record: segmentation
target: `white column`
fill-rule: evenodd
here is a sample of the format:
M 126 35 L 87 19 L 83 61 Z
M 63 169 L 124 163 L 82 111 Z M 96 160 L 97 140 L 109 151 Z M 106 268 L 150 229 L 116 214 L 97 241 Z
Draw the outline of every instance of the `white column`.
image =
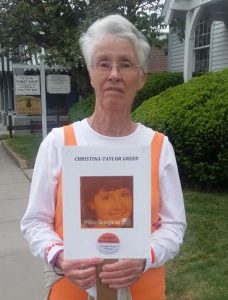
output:
M 191 38 L 190 40 L 191 32 L 190 24 L 191 24 L 192 11 L 187 11 L 186 15 L 185 30 L 185 38 L 184 57 L 184 82 L 188 81 L 192 76 L 193 55 L 193 42 L 194 42 Z
M 196 25 L 200 17 L 200 13 L 202 9 L 203 8 L 196 8 L 196 9 L 188 11 L 186 14 L 185 33 L 185 41 L 184 60 L 184 81 L 187 82 L 188 80 L 192 78 L 193 66 L 193 59 L 194 39 L 194 34 Z
M 45 71 L 45 67 L 43 59 L 41 59 L 40 64 L 40 72 L 41 90 L 41 94 L 42 112 L 42 133 L 43 139 L 46 137 L 47 133 L 47 123 L 46 106 L 46 84 Z

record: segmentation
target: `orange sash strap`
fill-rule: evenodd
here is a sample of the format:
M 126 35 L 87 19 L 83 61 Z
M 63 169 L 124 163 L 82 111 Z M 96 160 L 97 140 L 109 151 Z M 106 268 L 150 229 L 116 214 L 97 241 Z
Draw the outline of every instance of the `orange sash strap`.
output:
M 159 167 L 160 155 L 163 143 L 164 137 L 164 135 L 158 132 L 155 132 L 155 134 L 152 140 L 151 147 L 151 186 L 152 192 L 151 190 L 152 196 L 151 194 L 152 199 L 151 204 L 151 208 L 152 216 L 151 214 L 152 222 L 152 229 L 151 227 L 152 232 L 158 228 L 159 216 L 158 211 L 159 213 L 160 197 L 159 176 Z
M 63 212 L 62 205 L 62 171 L 59 176 L 57 188 L 57 199 L 55 213 L 55 230 L 59 235 L 61 238 L 62 240 L 63 238 L 63 219 L 62 210 Z M 64 134 L 64 145 L 67 146 L 73 146 L 77 145 L 77 143 L 73 128 L 73 125 L 63 126 Z
M 132 298 L 132 300 L 165 300 L 165 273 L 164 266 L 156 269 L 150 269 L 144 273 L 142 275 L 139 280 L 130 287 Z M 159 186 L 159 161 L 164 135 L 156 131 L 151 144 L 151 195 L 152 199 L 151 203 L 152 209 L 152 231 L 157 229 L 159 221 L 159 215 L 158 215 L 160 199 Z M 87 293 L 76 287 L 68 278 L 64 277 L 59 280 L 53 285 L 50 293 L 49 300 L 87 300 Z M 62 175 L 61 173 L 58 180 L 57 193 L 57 198 L 55 216 L 55 230 L 63 239 L 63 227 L 62 204 Z M 76 139 L 72 125 L 64 126 L 64 145 L 77 145 Z
M 74 133 L 73 126 L 72 124 L 68 126 L 65 126 L 63 127 L 64 131 L 64 145 L 67 146 L 73 146 L 77 145 L 76 137 Z

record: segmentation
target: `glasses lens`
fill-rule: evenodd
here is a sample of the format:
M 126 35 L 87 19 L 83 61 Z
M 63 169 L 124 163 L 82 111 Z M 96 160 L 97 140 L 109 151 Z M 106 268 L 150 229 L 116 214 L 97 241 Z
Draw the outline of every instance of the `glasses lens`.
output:
M 123 62 L 119 64 L 119 69 L 121 73 L 126 74 L 131 73 L 134 69 L 134 65 L 129 62 Z

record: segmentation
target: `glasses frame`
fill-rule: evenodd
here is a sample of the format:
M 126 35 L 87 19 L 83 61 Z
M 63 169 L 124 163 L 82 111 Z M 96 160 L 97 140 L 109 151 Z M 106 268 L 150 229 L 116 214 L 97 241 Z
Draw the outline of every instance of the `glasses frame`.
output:
M 136 70 L 133 68 L 142 68 L 142 65 L 138 64 L 131 64 L 132 70 L 131 68 L 127 69 L 121 68 L 121 64 L 117 64 L 109 62 L 107 62 L 107 69 L 99 69 L 99 66 L 96 66 L 96 64 L 90 64 L 89 67 L 93 69 L 95 71 L 101 74 L 106 75 L 110 73 L 113 69 L 115 67 L 120 74 L 124 75 L 131 74 L 133 70 L 134 71 Z

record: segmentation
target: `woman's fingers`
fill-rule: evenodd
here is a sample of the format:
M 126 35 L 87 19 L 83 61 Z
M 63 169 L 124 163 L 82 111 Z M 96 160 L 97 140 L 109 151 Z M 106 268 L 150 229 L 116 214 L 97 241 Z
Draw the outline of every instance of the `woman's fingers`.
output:
M 96 268 L 94 267 L 89 267 L 91 268 L 84 269 L 80 269 L 76 270 L 68 275 L 67 276 L 82 289 L 87 289 L 93 286 L 96 282 Z
M 143 272 L 145 264 L 145 260 L 141 259 L 131 259 L 127 260 L 121 260 L 117 262 L 112 264 L 108 264 L 104 265 L 101 274 L 100 272 L 100 277 L 103 283 L 109 284 L 110 287 L 115 288 L 121 288 L 126 287 L 137 281 Z
M 98 258 L 90 258 L 92 259 L 71 260 L 64 260 L 62 263 L 62 268 L 64 272 L 65 276 L 67 276 L 70 280 L 76 284 L 82 289 L 87 289 L 91 287 L 95 284 L 96 280 L 96 267 L 97 265 L 102 263 L 103 261 L 102 259 Z

